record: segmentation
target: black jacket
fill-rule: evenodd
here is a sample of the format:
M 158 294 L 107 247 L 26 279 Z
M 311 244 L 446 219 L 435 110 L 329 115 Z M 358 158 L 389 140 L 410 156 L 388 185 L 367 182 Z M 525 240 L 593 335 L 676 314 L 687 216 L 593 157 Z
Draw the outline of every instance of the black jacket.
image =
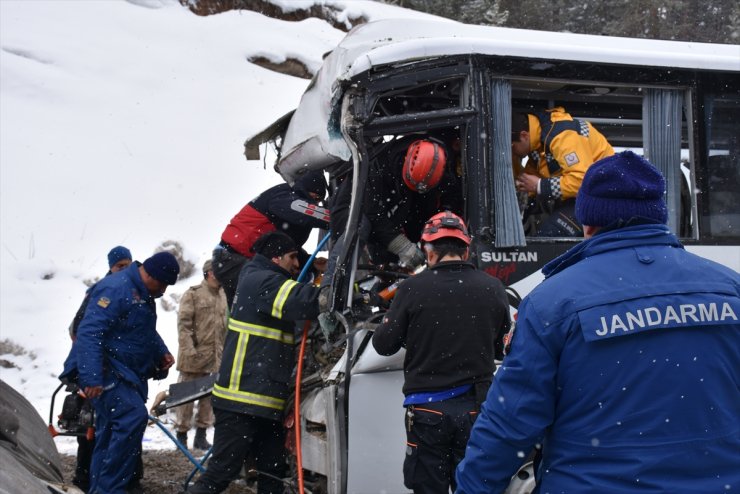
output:
M 314 319 L 318 316 L 318 288 L 312 285 L 296 282 L 290 278 L 289 273 L 262 255 L 257 254 L 243 269 L 232 307 L 219 375 L 213 389 L 212 402 L 216 408 L 263 417 L 274 420 L 281 420 L 286 399 L 289 393 L 289 384 L 295 360 L 294 351 L 295 320 Z
M 403 388 L 404 394 L 419 392 L 441 391 L 466 384 L 491 381 L 494 369 L 494 342 L 499 334 L 508 330 L 510 324 L 509 307 L 504 287 L 499 280 L 478 270 L 470 263 L 459 261 L 446 261 L 404 281 L 399 287 L 391 306 L 382 323 L 376 329 L 371 343 L 380 355 L 392 355 L 405 346 L 406 350 L 404 365 L 405 382 Z
M 411 191 L 404 183 L 402 177 L 403 162 L 408 145 L 413 141 L 419 139 L 419 136 L 409 136 L 390 144 L 388 148 L 378 154 L 371 162 L 368 174 L 364 208 L 372 227 L 371 241 L 385 248 L 398 234 L 403 234 L 413 242 L 418 242 L 425 222 L 433 215 L 444 210 L 448 210 L 463 216 L 462 205 L 463 200 L 460 179 L 456 177 L 453 171 L 451 152 L 446 150 L 449 162 L 439 185 L 434 189 L 424 194 Z

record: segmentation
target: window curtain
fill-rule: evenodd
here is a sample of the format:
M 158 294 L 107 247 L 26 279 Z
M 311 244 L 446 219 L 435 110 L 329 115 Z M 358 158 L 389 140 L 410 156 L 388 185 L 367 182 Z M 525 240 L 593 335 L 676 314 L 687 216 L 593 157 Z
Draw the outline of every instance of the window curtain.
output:
M 673 233 L 679 233 L 680 195 L 681 176 L 680 161 L 683 96 L 683 92 L 678 90 L 647 89 L 643 101 L 643 138 L 644 156 L 662 172 L 666 179 L 666 201 L 668 209 L 668 226 Z
M 511 140 L 511 83 L 506 80 L 493 80 L 491 86 L 491 127 L 493 135 L 491 156 L 492 170 L 490 176 L 493 181 L 494 205 L 493 220 L 495 227 L 494 247 L 513 247 L 526 245 L 525 237 L 515 189 L 512 167 Z

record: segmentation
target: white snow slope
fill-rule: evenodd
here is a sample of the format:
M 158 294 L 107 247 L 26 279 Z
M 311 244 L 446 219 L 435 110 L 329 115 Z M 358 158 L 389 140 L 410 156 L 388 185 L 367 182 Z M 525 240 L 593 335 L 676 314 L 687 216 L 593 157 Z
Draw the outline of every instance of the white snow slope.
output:
M 247 62 L 251 56 L 261 55 L 277 62 L 292 56 L 314 70 L 320 66 L 323 54 L 333 48 L 345 34 L 319 19 L 291 22 L 275 20 L 250 11 L 235 11 L 199 18 L 174 0 L 1 0 L 0 5 L 0 285 L 0 339 L 19 345 L 26 353 L 0 355 L 16 367 L 0 369 L 0 377 L 27 397 L 46 421 L 51 397 L 70 344 L 67 328 L 86 290 L 84 281 L 105 275 L 109 248 L 123 243 L 143 262 L 163 240 L 178 240 L 186 248 L 186 258 L 200 266 L 209 256 L 228 220 L 251 198 L 282 179 L 272 171 L 272 157 L 267 157 L 267 170 L 261 162 L 246 162 L 242 153 L 244 140 L 296 106 L 309 81 L 272 72 Z M 316 2 L 340 7 L 345 15 L 365 14 L 370 19 L 423 16 L 415 12 L 364 0 Z M 160 303 L 158 329 L 174 355 L 177 350 L 176 311 L 164 311 Z M 150 427 L 145 437 L 145 448 L 174 447 L 156 428 Z M 200 279 L 197 273 L 173 286 L 164 297 L 171 302 Z M 177 379 L 174 370 L 168 379 L 150 384 L 150 399 Z M 74 452 L 75 440 L 60 437 L 55 440 L 61 452 Z M 311 4 L 313 0 L 272 0 L 288 9 Z

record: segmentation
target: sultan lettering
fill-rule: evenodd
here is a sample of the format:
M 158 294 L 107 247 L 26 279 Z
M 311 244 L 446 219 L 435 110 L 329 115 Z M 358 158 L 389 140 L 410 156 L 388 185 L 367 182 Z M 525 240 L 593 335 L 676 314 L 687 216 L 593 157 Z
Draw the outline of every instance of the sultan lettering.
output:
M 600 317 L 601 327 L 594 332 L 599 336 L 604 336 L 621 332 L 627 332 L 657 326 L 669 326 L 688 325 L 695 323 L 737 321 L 738 317 L 730 304 L 726 302 L 721 304 L 715 303 L 681 304 L 676 307 L 669 305 L 663 308 L 651 307 L 623 313 L 608 315 Z

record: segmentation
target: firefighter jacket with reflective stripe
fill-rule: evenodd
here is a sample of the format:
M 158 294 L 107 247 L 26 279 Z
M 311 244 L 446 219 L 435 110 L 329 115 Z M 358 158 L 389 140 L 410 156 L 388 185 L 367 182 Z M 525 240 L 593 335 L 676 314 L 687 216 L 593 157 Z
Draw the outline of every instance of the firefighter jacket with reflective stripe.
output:
M 288 272 L 259 253 L 242 271 L 233 304 L 218 378 L 214 386 L 212 397 L 213 407 L 258 416 L 274 420 L 281 420 L 289 391 L 289 384 L 294 364 L 295 321 L 316 318 L 319 312 L 317 287 L 292 280 Z
M 287 184 L 280 184 L 265 191 L 247 204 L 233 217 L 223 232 L 221 239 L 237 252 L 250 259 L 254 254 L 251 250 L 253 244 L 263 234 L 271 231 L 280 230 L 287 234 L 300 246 L 306 242 L 313 228 L 329 228 L 328 210 L 319 206 L 306 194 L 302 194 L 299 189 L 293 189 Z
M 537 115 L 529 114 L 530 144 L 531 153 L 524 171 L 542 178 L 539 188 L 539 196 L 545 199 L 566 200 L 575 198 L 588 168 L 596 161 L 614 154 L 614 150 L 604 136 L 587 121 L 575 119 L 560 106 Z

